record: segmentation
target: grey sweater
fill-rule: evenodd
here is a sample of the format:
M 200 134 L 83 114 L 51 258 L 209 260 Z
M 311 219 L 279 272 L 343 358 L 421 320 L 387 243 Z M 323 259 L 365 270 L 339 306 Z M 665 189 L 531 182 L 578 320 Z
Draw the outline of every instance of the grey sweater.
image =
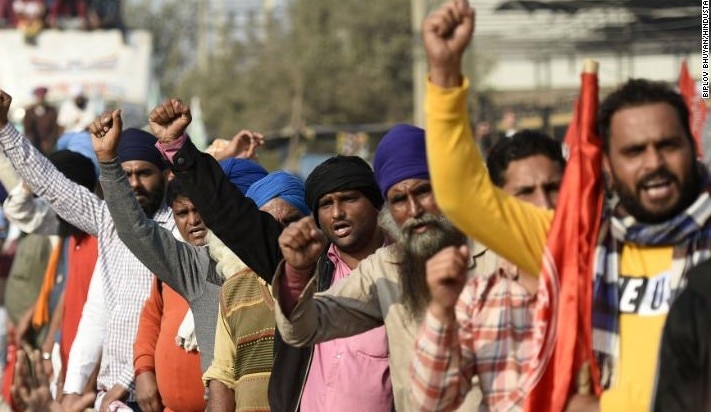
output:
M 210 366 L 213 358 L 215 331 L 217 322 L 220 287 L 224 280 L 216 272 L 216 265 L 209 255 L 207 247 L 197 247 L 177 240 L 171 232 L 146 217 L 135 197 L 120 163 L 116 160 L 109 163 L 101 163 L 100 182 L 104 192 L 105 200 L 116 227 L 119 238 L 140 261 L 162 281 L 186 299 L 194 315 L 196 335 L 200 349 L 201 364 L 203 372 Z

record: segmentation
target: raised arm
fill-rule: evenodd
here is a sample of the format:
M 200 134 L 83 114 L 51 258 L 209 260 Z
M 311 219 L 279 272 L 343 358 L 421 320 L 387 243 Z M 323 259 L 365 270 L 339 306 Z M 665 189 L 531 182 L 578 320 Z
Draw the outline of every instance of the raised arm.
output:
M 263 279 L 270 284 L 274 272 L 282 257 L 278 244 L 278 238 L 283 226 L 268 213 L 260 211 L 252 200 L 245 197 L 228 179 L 215 159 L 208 154 L 200 152 L 184 134 L 185 130 L 191 119 L 188 106 L 175 98 L 154 109 L 149 118 L 152 130 L 159 140 L 159 147 L 164 154 L 173 171 L 191 200 L 196 205 L 205 224 L 248 266 Z M 253 140 L 247 142 L 248 150 Z
M 214 269 L 206 249 L 200 249 L 176 239 L 171 232 L 152 220 L 148 219 L 134 196 L 125 173 L 118 162 L 117 149 L 121 131 L 121 119 L 119 110 L 102 114 L 90 127 L 93 147 L 100 162 L 100 182 L 104 191 L 105 200 L 120 239 L 139 260 L 160 279 L 183 296 L 186 300 L 191 301 L 202 294 L 205 278 L 217 278 L 208 274 Z
M 3 212 L 8 221 L 18 227 L 22 232 L 49 235 L 57 235 L 59 232 L 59 221 L 57 215 L 44 198 L 35 197 L 26 185 L 19 184 L 9 192 L 8 196 L 3 203 Z
M 25 138 L 9 123 L 7 116 L 12 98 L 6 93 L 0 90 L 0 146 L 18 174 L 35 194 L 46 199 L 59 216 L 78 228 L 87 233 L 97 236 L 101 224 L 108 215 L 102 201 L 93 193 L 84 187 L 71 181 L 60 172 Z
M 473 32 L 474 24 L 474 12 L 466 0 L 455 0 L 446 4 L 427 18 L 424 23 L 422 33 L 429 64 L 426 107 L 426 141 L 428 162 L 433 188 L 438 205 L 447 217 L 462 231 L 529 273 L 539 273 L 547 235 L 552 219 L 552 213 L 517 200 L 492 184 L 480 153 L 474 141 L 467 112 L 468 82 L 462 74 L 462 58 Z
M 318 278 L 312 274 L 320 272 L 316 263 L 325 245 L 325 237 L 315 225 L 312 217 L 307 217 L 288 226 L 280 238 L 280 242 L 285 258 L 284 264 L 278 268 L 273 285 L 273 292 L 277 304 L 275 310 L 278 327 L 284 341 L 295 346 L 310 346 L 320 342 L 338 338 L 352 336 L 382 325 L 383 319 L 378 296 L 378 283 L 384 284 L 383 279 L 376 282 L 375 277 L 384 275 L 385 269 L 381 263 L 387 248 L 381 248 L 364 260 L 346 277 L 340 280 L 324 292 L 316 293 Z M 292 277 L 287 281 L 286 276 Z

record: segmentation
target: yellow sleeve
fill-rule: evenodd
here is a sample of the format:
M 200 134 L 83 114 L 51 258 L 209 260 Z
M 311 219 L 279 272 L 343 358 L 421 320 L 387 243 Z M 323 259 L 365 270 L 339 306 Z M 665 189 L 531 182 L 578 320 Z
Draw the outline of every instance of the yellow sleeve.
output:
M 552 220 L 553 213 L 523 202 L 505 193 L 491 182 L 482 157 L 473 138 L 467 112 L 467 95 L 469 84 L 466 78 L 460 88 L 443 89 L 428 81 L 426 104 L 426 142 L 429 170 L 437 205 L 455 225 L 469 236 L 488 247 L 526 272 L 537 275 L 540 271 L 543 252 Z
M 224 318 L 224 314 L 222 306 L 222 302 L 220 302 L 219 314 L 215 333 L 214 352 L 212 363 L 202 376 L 203 383 L 207 388 L 211 380 L 216 380 L 221 382 L 227 387 L 234 390 L 236 382 L 233 372 L 233 366 L 236 350 L 234 342 Z

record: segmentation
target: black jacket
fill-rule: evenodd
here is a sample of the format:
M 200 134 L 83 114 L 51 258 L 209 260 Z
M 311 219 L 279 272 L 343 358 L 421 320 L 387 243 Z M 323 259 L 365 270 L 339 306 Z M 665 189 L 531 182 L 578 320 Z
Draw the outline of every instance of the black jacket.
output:
M 260 277 L 271 284 L 275 272 L 283 257 L 277 240 L 283 229 L 283 225 L 266 212 L 260 211 L 254 202 L 243 195 L 226 177 L 219 164 L 211 155 L 200 152 L 189 140 L 174 156 L 171 168 L 188 196 L 198 209 L 205 224 L 248 266 Z M 277 329 L 275 337 L 274 363 L 269 384 L 269 402 L 271 410 L 275 412 L 291 412 L 298 411 L 301 397 L 313 354 L 313 347 L 297 348 L 284 343 Z M 334 269 L 333 265 L 324 253 L 318 263 L 318 291 L 325 290 L 330 286 Z
M 297 348 L 284 343 L 280 338 L 276 348 L 274 364 L 269 384 L 269 403 L 272 411 L 285 412 L 293 412 L 299 410 L 301 399 L 313 356 L 313 346 L 309 346 Z M 324 253 L 319 259 L 317 266 L 317 291 L 323 291 L 329 288 L 333 279 L 334 265 Z
M 282 259 L 278 238 L 283 229 L 283 225 L 266 212 L 262 212 L 252 200 L 246 197 L 228 179 L 217 161 L 211 155 L 200 152 L 189 139 L 184 146 L 175 154 L 171 168 L 187 195 L 198 209 L 205 224 L 250 268 L 259 276 L 270 284 L 277 266 Z
M 657 386 L 654 401 L 654 411 L 664 412 L 699 411 L 711 411 L 711 261 L 707 261 L 692 269 L 687 275 L 688 283 L 686 288 L 672 304 L 665 323 L 661 344 L 658 366 Z

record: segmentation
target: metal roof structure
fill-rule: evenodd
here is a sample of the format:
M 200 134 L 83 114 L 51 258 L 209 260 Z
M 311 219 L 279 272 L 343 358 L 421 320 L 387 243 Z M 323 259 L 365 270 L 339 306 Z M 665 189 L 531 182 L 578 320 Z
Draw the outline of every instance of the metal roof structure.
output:
M 478 0 L 473 3 L 477 11 L 477 25 L 475 38 L 478 47 L 493 50 L 500 56 L 526 56 L 538 54 L 560 54 L 580 52 L 592 53 L 673 54 L 696 52 L 700 50 L 701 32 L 701 7 L 697 1 L 684 0 Z

